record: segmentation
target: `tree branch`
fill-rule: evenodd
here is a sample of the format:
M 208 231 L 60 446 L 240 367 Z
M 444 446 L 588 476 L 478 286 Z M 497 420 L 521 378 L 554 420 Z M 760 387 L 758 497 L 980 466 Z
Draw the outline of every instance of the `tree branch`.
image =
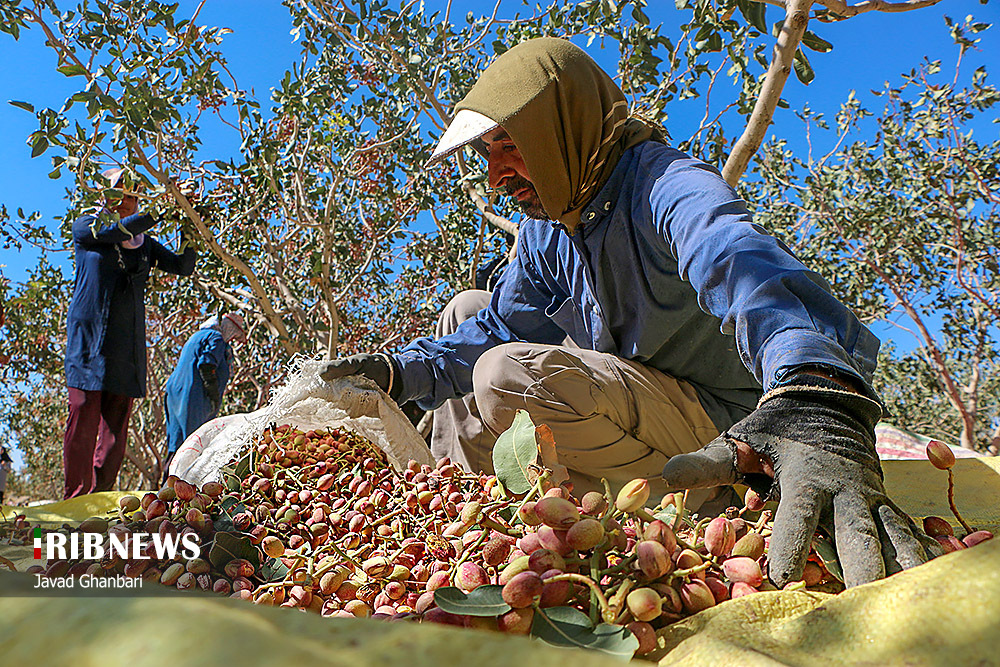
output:
M 786 18 L 779 34 L 774 48 L 771 62 L 747 126 L 728 157 L 722 172 L 723 177 L 730 185 L 735 187 L 745 171 L 752 157 L 762 143 L 772 119 L 786 81 L 792 70 L 795 53 L 807 28 L 810 8 L 814 0 L 789 0 L 786 10 Z
M 844 0 L 815 0 L 830 12 L 836 15 L 835 17 L 826 16 L 817 18 L 824 21 L 834 21 L 849 18 L 871 11 L 877 11 L 889 13 L 896 13 L 909 11 L 935 5 L 941 0 L 910 0 L 903 2 L 887 2 L 883 0 L 866 0 L 854 5 L 848 5 Z
M 132 141 L 131 146 L 136 157 L 155 179 L 162 184 L 182 208 L 214 254 L 241 273 L 247 281 L 259 304 L 264 315 L 277 332 L 280 343 L 287 354 L 292 355 L 298 351 L 292 340 L 282 319 L 274 308 L 266 291 L 253 271 L 243 260 L 231 254 L 220 245 L 197 211 L 193 207 L 188 199 L 168 177 L 153 166 L 136 142 Z

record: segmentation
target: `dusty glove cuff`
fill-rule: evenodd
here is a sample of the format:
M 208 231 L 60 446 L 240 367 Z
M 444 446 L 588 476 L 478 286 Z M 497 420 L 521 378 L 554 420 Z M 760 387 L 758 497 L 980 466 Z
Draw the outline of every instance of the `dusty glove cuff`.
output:
M 379 352 L 375 354 L 385 363 L 388 368 L 388 379 L 385 391 L 391 398 L 395 399 L 399 394 L 398 390 L 394 392 L 394 388 L 396 371 L 396 365 L 393 359 L 386 353 Z
M 802 374 L 791 379 L 788 383 L 776 387 L 763 395 L 759 400 L 756 408 L 760 409 L 765 403 L 777 397 L 800 398 L 807 394 L 851 402 L 860 402 L 874 404 L 879 411 L 880 415 L 885 411 L 881 402 L 873 392 L 864 394 L 845 389 L 835 381 L 809 374 Z
M 735 450 L 735 441 L 744 442 L 755 451 L 771 460 L 774 466 L 774 482 L 780 478 L 782 466 L 789 464 L 778 455 L 788 442 L 797 441 L 869 466 L 881 474 L 875 443 L 874 427 L 883 412 L 880 403 L 872 397 L 845 390 L 834 381 L 801 373 L 762 397 L 756 410 L 747 417 L 731 427 L 722 435 Z M 761 496 L 774 498 L 778 488 L 771 478 L 761 474 L 746 474 L 743 481 Z

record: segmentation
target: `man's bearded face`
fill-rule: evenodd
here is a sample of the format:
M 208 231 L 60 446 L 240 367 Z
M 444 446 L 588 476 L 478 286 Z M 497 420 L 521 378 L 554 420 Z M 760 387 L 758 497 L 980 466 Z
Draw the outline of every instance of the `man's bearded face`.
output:
M 530 180 L 524 161 L 519 150 L 507 133 L 500 127 L 484 136 L 482 140 L 487 152 L 489 185 L 495 189 L 503 188 L 506 194 L 516 199 L 523 213 L 532 218 L 540 220 L 547 220 L 551 219 L 543 207 L 535 187 Z
M 516 175 L 507 180 L 504 186 L 506 194 L 517 199 L 518 205 L 524 214 L 536 220 L 551 220 L 541 202 L 537 192 L 533 184 L 521 175 Z

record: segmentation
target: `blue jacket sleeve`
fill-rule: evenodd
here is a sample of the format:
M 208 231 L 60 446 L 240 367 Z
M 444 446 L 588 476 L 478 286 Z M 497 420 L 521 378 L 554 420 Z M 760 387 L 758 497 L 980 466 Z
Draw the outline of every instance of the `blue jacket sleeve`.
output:
M 510 342 L 529 340 L 534 342 L 556 344 L 565 338 L 565 333 L 544 316 L 544 308 L 555 300 L 553 295 L 532 264 L 533 257 L 525 240 L 531 235 L 524 230 L 519 236 L 517 256 L 504 272 L 492 295 L 489 306 L 461 324 L 454 333 L 439 339 L 423 338 L 415 340 L 395 356 L 402 386 L 399 403 L 413 399 L 423 409 L 434 409 L 446 400 L 464 395 L 472 391 L 472 371 L 476 361 L 483 353 L 494 346 Z
M 157 222 L 153 217 L 146 213 L 138 213 L 119 220 L 116 214 L 110 213 L 103 215 L 88 214 L 76 219 L 73 224 L 72 231 L 74 240 L 82 245 L 93 245 L 100 244 L 104 245 L 120 243 L 127 240 L 140 233 L 144 233 L 153 227 Z
M 871 383 L 880 342 L 851 311 L 831 294 L 828 283 L 819 275 L 807 269 L 786 246 L 753 223 L 745 203 L 712 167 L 694 159 L 674 160 L 652 186 L 649 198 L 656 230 L 666 238 L 677 261 L 681 277 L 690 282 L 697 291 L 700 308 L 722 319 L 722 332 L 734 333 L 741 359 L 767 391 L 778 385 L 789 372 L 807 365 L 824 365 Z
M 189 276 L 193 274 L 196 260 L 196 253 L 190 245 L 179 256 L 154 239 L 150 238 L 151 246 L 150 256 L 152 265 L 164 271 L 183 276 Z
M 226 354 L 227 346 L 222 335 L 219 334 L 207 337 L 199 348 L 196 359 L 196 366 L 201 366 L 207 364 L 218 367 L 222 364 Z

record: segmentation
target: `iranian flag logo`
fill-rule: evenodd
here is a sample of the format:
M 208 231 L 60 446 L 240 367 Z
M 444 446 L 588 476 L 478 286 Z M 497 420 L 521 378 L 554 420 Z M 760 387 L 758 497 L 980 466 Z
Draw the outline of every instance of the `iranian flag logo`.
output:
M 40 526 L 35 526 L 33 533 L 34 541 L 34 559 L 38 560 L 42 559 L 42 535 Z

